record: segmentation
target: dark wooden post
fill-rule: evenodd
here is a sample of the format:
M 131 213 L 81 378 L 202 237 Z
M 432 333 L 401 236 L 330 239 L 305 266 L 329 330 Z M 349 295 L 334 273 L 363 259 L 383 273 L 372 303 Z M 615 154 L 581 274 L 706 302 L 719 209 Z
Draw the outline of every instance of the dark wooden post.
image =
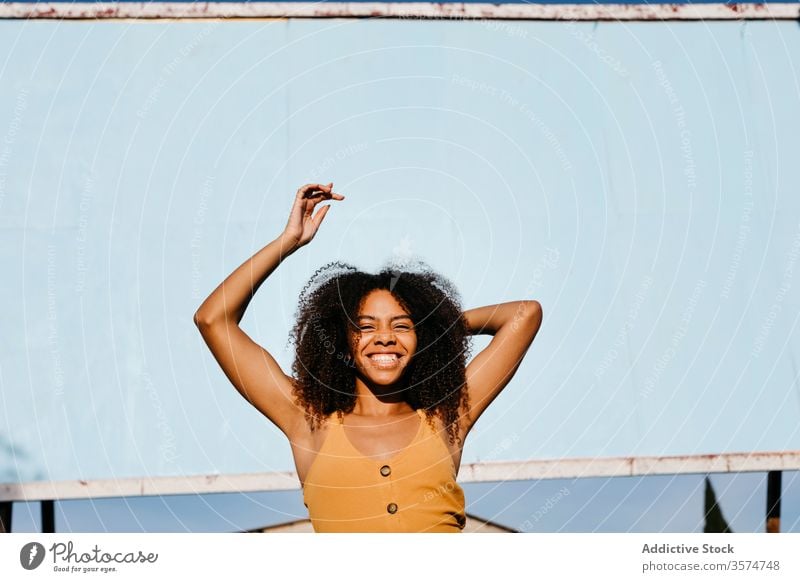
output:
M 767 494 L 767 510 L 766 533 L 780 533 L 780 508 L 782 481 L 782 475 L 781 471 L 768 471 Z

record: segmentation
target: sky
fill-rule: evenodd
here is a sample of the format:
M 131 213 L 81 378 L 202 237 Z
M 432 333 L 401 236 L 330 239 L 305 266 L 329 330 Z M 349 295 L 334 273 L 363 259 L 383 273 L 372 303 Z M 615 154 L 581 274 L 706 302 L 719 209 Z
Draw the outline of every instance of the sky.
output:
M 800 241 L 800 171 L 791 154 L 800 147 L 793 57 L 800 53 L 796 23 L 625 24 L 515 22 L 507 31 L 472 22 L 415 22 L 332 19 L 229 23 L 0 22 L 0 54 L 15 55 L 4 63 L 0 130 L 13 141 L 5 156 L 2 240 L 7 249 L 0 266 L 14 275 L 0 290 L 8 347 L 1 353 L 3 408 L 0 455 L 12 455 L 1 469 L 20 480 L 257 472 L 291 469 L 291 452 L 283 436 L 233 389 L 191 321 L 194 311 L 225 276 L 281 231 L 296 187 L 309 181 L 331 180 L 348 198 L 332 209 L 314 242 L 286 260 L 260 289 L 240 324 L 289 371 L 294 357 L 288 341 L 300 291 L 317 267 L 337 259 L 373 271 L 389 260 L 421 259 L 455 283 L 465 309 L 526 298 L 539 300 L 545 314 L 541 330 L 515 376 L 471 432 L 463 460 L 700 454 L 800 449 L 800 355 L 797 296 L 790 293 Z M 319 44 L 335 43 L 334 49 L 320 61 Z M 324 87 L 320 96 L 305 90 L 306 82 Z M 476 336 L 473 355 L 489 341 Z

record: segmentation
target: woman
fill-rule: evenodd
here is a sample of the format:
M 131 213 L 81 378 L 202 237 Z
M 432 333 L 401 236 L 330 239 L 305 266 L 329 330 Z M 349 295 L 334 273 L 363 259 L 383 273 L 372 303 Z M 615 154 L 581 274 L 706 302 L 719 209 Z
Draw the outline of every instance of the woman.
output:
M 463 490 L 456 483 L 464 441 L 475 422 L 513 376 L 542 323 L 542 308 L 536 300 L 523 300 L 461 311 L 457 292 L 446 279 L 428 270 L 385 269 L 376 275 L 364 274 L 349 266 L 334 262 L 317 271 L 301 294 L 298 318 L 293 331 L 296 353 L 292 377 L 285 374 L 271 355 L 247 336 L 238 325 L 253 294 L 282 261 L 312 240 L 331 206 L 326 204 L 313 213 L 319 202 L 345 200 L 330 184 L 305 184 L 297 192 L 287 225 L 282 234 L 234 271 L 202 304 L 193 318 L 208 346 L 234 387 L 287 436 L 315 532 L 461 532 L 465 522 Z M 468 336 L 483 333 L 495 337 L 467 366 Z

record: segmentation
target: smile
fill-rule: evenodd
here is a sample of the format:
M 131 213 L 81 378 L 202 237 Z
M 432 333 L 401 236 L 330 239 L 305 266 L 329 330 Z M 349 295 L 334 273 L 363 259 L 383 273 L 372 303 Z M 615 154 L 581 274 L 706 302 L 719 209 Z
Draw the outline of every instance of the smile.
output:
M 400 357 L 396 354 L 393 353 L 389 354 L 384 353 L 380 354 L 371 354 L 368 358 L 377 368 L 386 369 L 396 368 L 400 362 Z

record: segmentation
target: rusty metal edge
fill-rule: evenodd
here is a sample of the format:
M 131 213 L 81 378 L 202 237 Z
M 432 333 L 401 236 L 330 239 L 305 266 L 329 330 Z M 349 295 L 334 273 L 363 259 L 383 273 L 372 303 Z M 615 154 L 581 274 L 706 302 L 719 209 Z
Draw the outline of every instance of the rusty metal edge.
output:
M 650 457 L 613 457 L 484 462 L 462 465 L 457 480 L 462 483 L 479 482 L 499 482 L 544 479 L 577 479 L 581 478 L 752 472 L 800 470 L 800 451 L 779 452 L 729 453 L 724 454 Z M 268 473 L 201 475 L 173 477 L 142 477 L 138 478 L 6 483 L 0 484 L 0 501 L 34 501 L 56 499 L 85 499 L 190 494 L 201 494 L 282 490 L 297 490 L 301 485 L 294 471 Z
M 138 3 L 127 2 L 45 3 L 29 3 L 8 2 L 0 4 L 0 19 L 52 20 L 180 19 L 325 18 L 363 18 L 433 20 L 533 20 L 560 21 L 684 21 L 707 20 L 800 20 L 800 3 L 684 4 L 651 4 L 635 5 L 627 4 L 587 5 L 565 4 L 502 4 L 424 3 L 270 2 L 236 3 L 208 2 L 179 3 L 173 2 Z

